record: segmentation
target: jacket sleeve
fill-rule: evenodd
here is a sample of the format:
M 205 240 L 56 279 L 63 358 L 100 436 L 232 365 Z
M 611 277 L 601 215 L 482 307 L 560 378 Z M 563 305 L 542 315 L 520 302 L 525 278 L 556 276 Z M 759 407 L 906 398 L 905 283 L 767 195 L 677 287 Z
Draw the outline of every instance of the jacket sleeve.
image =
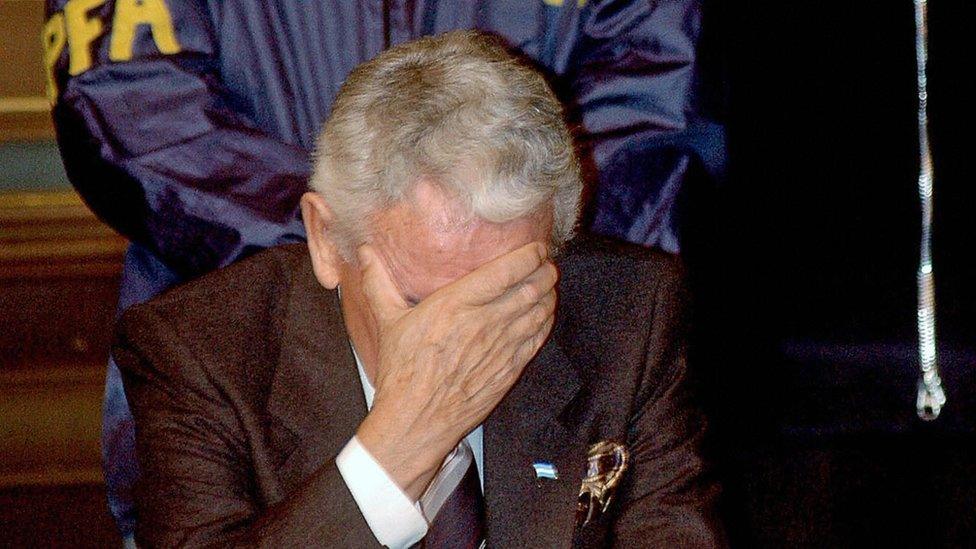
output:
M 698 0 L 672 0 L 624 2 L 591 0 L 580 12 L 579 37 L 567 71 L 572 118 L 579 126 L 585 167 L 591 172 L 588 179 L 597 183 L 589 198 L 588 221 L 596 232 L 640 244 L 658 246 L 672 253 L 680 251 L 679 235 L 673 213 L 682 184 L 701 167 L 715 177 L 722 170 L 724 143 L 722 128 L 702 116 L 696 86 L 700 67 L 696 55 L 703 8 Z
M 123 316 L 112 351 L 119 365 L 136 424 L 136 452 L 142 474 L 136 488 L 136 541 L 140 547 L 206 547 L 379 547 L 336 466 L 334 457 L 327 458 L 300 486 L 278 502 L 263 501 L 256 486 L 257 473 L 249 457 L 251 445 L 246 436 L 242 418 L 227 391 L 222 390 L 172 324 L 152 308 L 137 305 Z
M 657 282 L 643 375 L 635 400 L 628 429 L 628 447 L 630 451 L 630 470 L 621 488 L 620 502 L 612 532 L 614 547 L 668 547 L 713 548 L 726 546 L 724 529 L 717 513 L 718 483 L 710 474 L 702 454 L 702 439 L 705 429 L 705 420 L 690 391 L 686 360 L 686 291 L 680 277 L 680 267 L 675 262 L 669 263 L 656 274 Z
M 302 238 L 303 230 L 297 215 L 298 200 L 305 188 L 309 161 L 306 151 L 258 131 L 232 107 L 235 99 L 221 84 L 213 3 L 196 0 L 47 0 L 44 36 L 55 127 L 66 170 L 73 185 L 98 216 L 127 237 L 148 247 L 185 278 L 225 265 L 257 249 Z

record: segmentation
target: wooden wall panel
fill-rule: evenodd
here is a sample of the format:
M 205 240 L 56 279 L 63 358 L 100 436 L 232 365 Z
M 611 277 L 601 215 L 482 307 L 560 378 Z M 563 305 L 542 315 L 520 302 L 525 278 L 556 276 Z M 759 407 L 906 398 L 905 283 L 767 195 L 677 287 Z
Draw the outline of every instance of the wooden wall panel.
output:
M 96 483 L 102 480 L 99 446 L 101 399 L 104 383 L 104 367 L 62 365 L 57 368 L 46 368 L 14 372 L 6 371 L 0 375 L 0 451 L 0 487 L 24 485 Z
M 53 138 L 53 131 L 45 89 L 45 75 L 43 63 L 43 49 L 41 43 L 41 31 L 44 21 L 44 5 L 42 0 L 0 0 L 0 57 L 4 60 L 0 64 L 0 141 L 40 140 Z
M 73 192 L 0 193 L 0 488 L 27 485 L 58 485 L 99 482 L 101 478 L 99 439 L 104 373 L 110 344 L 125 241 L 99 222 Z

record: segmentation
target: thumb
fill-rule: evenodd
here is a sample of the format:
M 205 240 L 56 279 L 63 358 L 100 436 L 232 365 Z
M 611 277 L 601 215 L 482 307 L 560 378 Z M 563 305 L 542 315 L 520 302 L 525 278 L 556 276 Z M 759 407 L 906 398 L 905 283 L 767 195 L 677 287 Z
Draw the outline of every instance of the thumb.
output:
M 362 281 L 363 291 L 377 320 L 382 328 L 395 321 L 408 312 L 410 308 L 397 290 L 386 269 L 375 250 L 369 245 L 362 245 L 358 251 L 358 256 L 362 269 Z

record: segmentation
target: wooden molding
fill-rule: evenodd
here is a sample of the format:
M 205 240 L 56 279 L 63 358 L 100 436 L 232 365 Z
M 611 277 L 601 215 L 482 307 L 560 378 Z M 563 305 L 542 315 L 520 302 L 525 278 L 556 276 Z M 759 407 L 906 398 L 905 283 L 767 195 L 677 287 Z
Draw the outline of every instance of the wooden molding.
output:
M 122 257 L 127 244 L 126 240 L 96 218 L 73 190 L 48 192 L 17 192 L 0 194 L 0 278 L 79 276 L 116 276 L 120 273 Z
M 61 368 L 24 371 L 0 371 L 0 456 L 0 488 L 27 485 L 57 485 L 102 482 L 99 446 L 99 434 L 101 403 L 104 380 L 104 367 L 67 366 Z
M 39 96 L 25 96 L 23 97 L 0 97 L 0 114 L 19 113 L 48 113 L 50 110 L 50 103 L 45 97 Z
M 28 96 L 26 97 L 0 97 L 0 138 L 2 142 L 52 140 L 55 136 L 48 98 L 41 96 Z
M 46 111 L 44 112 L 0 112 L 0 137 L 0 141 L 8 142 L 17 141 L 38 141 L 55 139 L 55 135 L 50 113 Z

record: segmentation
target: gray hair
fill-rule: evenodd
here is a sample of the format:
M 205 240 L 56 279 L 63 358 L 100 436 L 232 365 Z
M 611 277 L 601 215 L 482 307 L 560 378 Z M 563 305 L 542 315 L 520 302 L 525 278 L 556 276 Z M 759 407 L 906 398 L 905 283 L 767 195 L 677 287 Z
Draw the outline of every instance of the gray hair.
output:
M 498 39 L 473 31 L 456 31 L 400 45 L 357 67 L 348 77 L 335 100 L 331 115 L 318 138 L 310 187 L 321 194 L 336 216 L 333 228 L 340 253 L 347 259 L 353 257 L 355 248 L 368 240 L 370 216 L 406 197 L 414 184 L 425 178 L 457 198 L 478 218 L 499 223 L 524 217 L 551 205 L 554 221 L 550 245 L 557 249 L 575 233 L 582 187 L 579 165 L 560 103 L 539 72 L 510 53 Z

